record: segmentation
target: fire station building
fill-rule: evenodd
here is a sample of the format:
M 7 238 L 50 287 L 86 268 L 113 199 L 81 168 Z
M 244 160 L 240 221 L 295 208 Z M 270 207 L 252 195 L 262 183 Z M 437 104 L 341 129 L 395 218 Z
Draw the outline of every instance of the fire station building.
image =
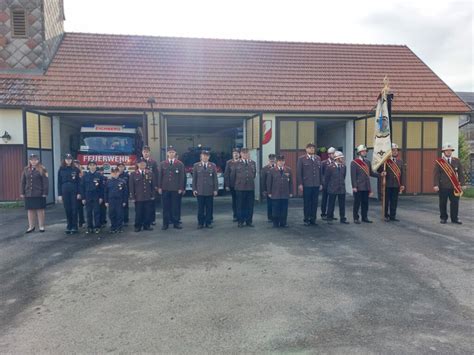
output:
M 404 45 L 367 45 L 279 42 L 181 38 L 75 33 L 64 33 L 62 0 L 29 2 L 14 0 L 0 3 L 0 201 L 19 199 L 19 177 L 29 153 L 37 151 L 50 173 L 52 187 L 63 154 L 78 150 L 77 138 L 82 126 L 132 125 L 138 129 L 144 142 L 150 146 L 155 159 L 163 159 L 166 145 L 173 144 L 180 155 L 199 144 L 223 154 L 229 154 L 233 146 L 247 146 L 260 167 L 270 152 L 284 154 L 290 167 L 295 168 L 297 157 L 302 154 L 307 143 L 314 142 L 317 147 L 335 147 L 343 152 L 348 165 L 354 156 L 354 147 L 360 144 L 372 145 L 374 124 L 371 113 L 387 74 L 393 94 L 393 139 L 401 148 L 401 154 L 407 165 L 407 194 L 432 193 L 432 163 L 440 151 L 442 142 L 449 141 L 457 148 L 459 119 L 471 110 L 414 52 Z M 49 201 L 55 201 L 56 189 L 51 187 Z

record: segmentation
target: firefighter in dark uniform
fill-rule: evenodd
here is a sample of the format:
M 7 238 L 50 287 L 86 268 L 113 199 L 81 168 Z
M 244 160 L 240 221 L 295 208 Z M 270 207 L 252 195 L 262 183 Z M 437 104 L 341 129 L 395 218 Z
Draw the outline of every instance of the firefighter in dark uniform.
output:
M 137 169 L 130 175 L 129 186 L 130 199 L 135 202 L 135 232 L 139 232 L 143 229 L 149 231 L 154 230 L 151 226 L 153 209 L 152 207 L 154 203 L 156 187 L 156 183 L 152 172 L 146 168 L 146 159 L 140 158 L 137 162 Z
M 459 208 L 459 200 L 465 189 L 465 180 L 463 167 L 459 159 L 452 156 L 452 152 L 456 149 L 449 143 L 445 143 L 442 148 L 443 156 L 435 161 L 435 164 L 433 174 L 433 181 L 434 191 L 439 194 L 440 224 L 446 224 L 448 219 L 447 204 L 448 198 L 450 201 L 450 214 L 451 222 L 455 224 L 462 224 L 458 216 Z
M 345 186 L 346 168 L 342 152 L 336 151 L 334 154 L 334 161 L 325 168 L 325 185 L 328 195 L 328 200 L 327 219 L 328 224 L 332 224 L 335 219 L 334 215 L 336 197 L 338 200 L 340 224 L 348 224 L 345 214 L 345 208 L 346 190 Z
M 265 195 L 267 202 L 267 216 L 268 222 L 272 222 L 272 204 L 271 197 L 268 196 L 267 185 L 267 180 L 268 172 L 275 167 L 276 163 L 275 158 L 276 160 L 276 155 L 274 154 L 269 154 L 268 159 L 268 163 L 261 170 L 260 183 L 261 181 L 261 190 L 264 197 Z
M 198 203 L 198 229 L 202 229 L 203 227 L 212 228 L 213 212 L 213 200 L 216 195 L 217 197 L 218 189 L 217 166 L 213 163 L 209 161 L 209 151 L 203 150 L 200 155 L 201 157 L 201 161 L 193 165 L 193 178 L 192 183 L 193 191 L 193 195 L 197 197 Z
M 315 146 L 312 142 L 306 145 L 306 154 L 298 158 L 297 165 L 297 182 L 299 191 L 303 193 L 304 207 L 304 222 L 305 226 L 317 225 L 316 221 L 319 193 L 322 188 L 321 163 L 321 159 L 315 153 Z
M 86 234 L 94 233 L 98 234 L 100 232 L 101 220 L 100 210 L 104 197 L 104 179 L 97 169 L 97 163 L 94 161 L 88 161 L 88 171 L 83 176 L 81 180 L 81 189 L 82 203 L 86 206 L 87 226 Z
M 399 158 L 398 145 L 392 142 L 392 157 L 386 161 L 386 179 L 385 198 L 384 213 L 385 221 L 389 222 L 391 221 L 398 222 L 396 215 L 399 194 L 405 190 L 405 167 L 403 161 Z M 381 174 L 383 170 L 383 166 L 377 171 Z
M 151 150 L 149 146 L 144 146 L 142 149 L 142 158 L 144 158 L 146 162 L 146 168 L 152 172 L 155 181 L 158 181 L 158 162 L 151 157 Z M 155 191 L 155 202 L 152 207 L 153 211 L 152 212 L 152 225 L 156 225 L 156 205 L 157 201 L 156 197 L 157 191 Z
M 266 184 L 268 196 L 271 198 L 272 206 L 272 217 L 273 227 L 278 228 L 284 228 L 288 227 L 287 223 L 288 207 L 289 198 L 293 197 L 293 179 L 291 169 L 285 165 L 285 160 L 284 156 L 280 155 L 276 159 L 276 166 L 270 169 L 267 174 L 267 180 Z
M 104 227 L 107 223 L 107 207 L 106 207 L 104 199 L 103 198 L 100 204 L 100 219 L 101 227 Z M 104 167 L 103 168 L 102 166 L 97 168 L 97 169 L 99 173 L 102 177 L 102 182 L 103 186 L 102 187 L 103 191 L 105 190 L 105 186 L 107 182 L 107 177 L 105 176 Z
M 127 170 L 126 172 L 126 168 L 124 163 L 120 163 L 116 166 L 119 168 L 119 178 L 124 180 L 126 184 L 127 194 L 127 196 L 129 196 L 128 185 L 129 187 L 129 174 Z M 129 223 L 129 206 L 128 197 L 127 199 L 123 208 L 123 227 L 127 227 Z
M 234 222 L 237 222 L 237 213 L 236 194 L 234 186 L 235 182 L 231 180 L 231 173 L 233 168 L 240 160 L 240 151 L 238 148 L 234 148 L 232 152 L 233 158 L 227 161 L 224 172 L 224 184 L 227 191 L 231 192 L 232 201 L 233 219 Z
M 78 221 L 78 227 L 81 228 L 84 226 L 85 222 L 84 207 L 83 203 L 81 199 L 78 199 L 77 201 Z M 84 174 L 82 167 L 79 160 L 74 160 L 74 164 L 80 171 L 80 178 L 81 180 Z
M 125 206 L 128 199 L 128 190 L 126 180 L 119 178 L 120 171 L 118 167 L 113 167 L 111 170 L 111 176 L 108 180 L 106 185 L 104 194 L 105 202 L 109 212 L 109 217 L 111 224 L 110 233 L 121 233 L 123 225 L 123 211 Z
M 253 228 L 253 215 L 255 195 L 255 191 L 256 163 L 250 159 L 248 149 L 244 148 L 241 151 L 241 158 L 239 162 L 235 164 L 231 171 L 230 180 L 234 182 L 234 187 L 236 192 L 237 206 L 237 211 L 238 227 L 241 228 L 245 225 Z
M 368 218 L 369 199 L 373 194 L 371 191 L 370 177 L 379 177 L 379 174 L 373 171 L 371 166 L 371 162 L 366 158 L 367 154 L 367 149 L 365 145 L 358 145 L 357 150 L 358 158 L 357 158 L 351 162 L 351 177 L 352 189 L 354 197 L 353 212 L 354 223 L 359 224 L 361 223 L 359 219 L 359 208 L 361 211 L 362 221 L 366 223 L 373 223 Z
M 169 228 L 169 224 L 173 224 L 175 229 L 183 229 L 179 222 L 180 211 L 179 198 L 185 188 L 184 183 L 184 177 L 185 173 L 184 164 L 176 158 L 176 152 L 173 146 L 169 146 L 167 150 L 167 159 L 159 164 L 158 192 L 162 195 L 163 215 L 163 221 L 162 230 L 165 230 Z
M 67 220 L 66 234 L 74 234 L 78 233 L 77 203 L 77 199 L 81 199 L 80 190 L 80 170 L 74 166 L 72 154 L 66 154 L 61 166 L 58 171 L 58 199 L 63 202 Z
M 327 151 L 328 155 L 327 159 L 322 161 L 321 164 L 321 172 L 323 185 L 321 203 L 321 216 L 322 220 L 325 220 L 327 216 L 328 194 L 327 189 L 325 183 L 325 172 L 328 166 L 334 163 L 334 155 L 336 151 L 335 147 L 330 147 Z

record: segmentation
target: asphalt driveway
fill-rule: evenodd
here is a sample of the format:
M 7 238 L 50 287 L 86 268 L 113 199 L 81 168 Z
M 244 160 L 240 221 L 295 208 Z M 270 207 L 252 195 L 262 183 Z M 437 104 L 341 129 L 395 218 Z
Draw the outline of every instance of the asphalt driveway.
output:
M 413 353 L 468 354 L 474 351 L 474 200 L 462 200 L 462 226 L 439 225 L 436 196 L 403 197 L 399 211 L 400 224 L 380 222 L 380 206 L 372 202 L 370 214 L 374 224 L 303 227 L 301 200 L 291 200 L 290 207 L 290 229 L 274 230 L 266 222 L 264 205 L 256 207 L 255 228 L 238 229 L 231 221 L 229 200 L 225 197 L 216 199 L 215 228 L 211 230 L 196 230 L 196 203 L 191 199 L 185 199 L 183 217 L 184 229 L 136 233 L 132 231 L 98 240 L 95 236 L 63 235 L 64 219 L 61 206 L 47 209 L 49 223 L 46 233 L 23 235 L 27 219 L 23 210 L 0 210 L 0 353 L 104 353 L 108 352 L 213 353 L 305 352 L 312 353 Z

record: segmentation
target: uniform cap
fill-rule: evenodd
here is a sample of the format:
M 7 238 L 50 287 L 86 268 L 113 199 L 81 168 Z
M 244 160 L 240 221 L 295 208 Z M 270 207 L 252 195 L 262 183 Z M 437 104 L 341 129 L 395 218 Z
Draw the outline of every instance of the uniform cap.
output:
M 210 154 L 211 153 L 207 150 L 203 150 L 202 149 L 201 154 L 209 156 Z
M 316 145 L 313 143 L 311 142 L 307 144 L 306 147 L 307 148 L 314 147 L 315 149 Z
M 97 165 L 96 161 L 95 160 L 92 160 L 88 161 L 88 165 L 87 163 L 88 166 L 92 164 Z
M 149 146 L 148 145 L 144 145 L 146 146 L 143 146 L 142 151 L 150 151 L 151 150 Z
M 455 149 L 451 143 L 445 143 L 442 147 L 442 151 L 444 151 L 449 150 L 454 151 Z
M 276 160 L 279 161 L 284 161 L 285 159 L 284 155 L 278 155 L 277 157 L 276 155 Z
M 172 151 L 176 152 L 175 148 L 173 148 L 175 147 L 171 145 L 167 147 L 167 151 L 170 152 L 168 151 Z
M 273 154 L 269 154 L 268 156 L 268 160 L 269 158 L 271 160 L 276 158 L 277 156 L 276 155 L 272 153 Z
M 396 143 L 392 143 L 391 148 L 394 149 L 398 149 L 399 147 Z
M 335 159 L 341 158 L 345 158 L 344 157 L 343 153 L 339 151 L 335 151 L 334 156 Z
M 68 153 L 64 155 L 64 159 L 73 159 L 73 156 L 69 153 Z
M 362 152 L 363 151 L 367 151 L 367 147 L 364 145 L 362 144 L 357 147 L 357 152 L 358 154 Z
M 39 157 L 36 153 L 32 153 L 29 155 L 29 159 L 39 159 Z
M 235 152 L 240 153 L 240 149 L 238 148 L 234 148 L 233 147 L 232 152 Z
M 119 170 L 117 166 L 111 168 L 111 172 L 119 172 Z
M 336 152 L 336 149 L 334 147 L 330 147 L 327 152 L 330 154 L 332 154 Z

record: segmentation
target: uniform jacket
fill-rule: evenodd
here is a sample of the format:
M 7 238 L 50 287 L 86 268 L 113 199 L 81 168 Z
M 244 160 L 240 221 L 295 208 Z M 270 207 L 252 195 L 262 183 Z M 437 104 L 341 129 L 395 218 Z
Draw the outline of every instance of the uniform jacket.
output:
M 207 162 L 207 168 L 204 167 L 204 163 L 200 162 L 194 164 L 193 168 L 193 172 L 192 187 L 193 191 L 197 191 L 198 195 L 203 196 L 211 196 L 218 191 L 218 187 L 217 168 L 215 164 L 211 162 Z
M 85 172 L 81 180 L 81 192 L 82 198 L 86 200 L 91 199 L 95 199 L 104 198 L 104 179 L 102 175 L 97 171 L 93 173 L 89 171 L 90 172 Z
M 234 181 L 234 186 L 235 190 L 240 191 L 254 191 L 255 189 L 256 165 L 255 161 L 248 159 L 247 164 L 242 160 L 235 164 L 232 169 L 230 178 Z
M 185 172 L 183 163 L 176 158 L 171 166 L 168 159 L 161 162 L 158 170 L 159 172 L 158 187 L 166 191 L 173 191 L 184 190 L 185 186 Z
M 435 164 L 433 174 L 433 186 L 437 186 L 441 189 L 453 189 L 453 186 L 448 177 L 444 171 L 439 165 L 436 161 Z M 463 168 L 460 160 L 454 157 L 451 157 L 451 164 L 450 164 L 457 175 L 461 186 L 463 186 L 465 182 Z
M 338 163 L 339 168 L 337 167 L 335 161 L 326 167 L 324 176 L 325 180 L 325 184 L 328 194 L 346 194 L 345 184 L 346 170 L 346 165 Z
M 357 188 L 358 191 L 371 191 L 370 178 L 355 161 L 351 161 L 351 176 L 352 188 Z M 370 176 L 376 177 L 380 176 L 377 173 L 372 171 L 371 164 L 368 159 L 364 158 L 363 161 L 366 165 L 368 169 Z M 359 159 L 361 158 L 356 158 Z
M 79 169 L 73 166 L 61 166 L 58 171 L 58 196 L 62 196 L 63 189 L 68 189 L 67 191 L 75 192 L 76 194 L 80 194 L 80 175 L 81 173 Z
M 129 183 L 130 173 L 129 175 L 128 171 L 125 171 L 119 175 L 119 178 L 124 180 L 126 184 L 127 194 L 128 197 L 129 195 Z M 157 181 L 156 179 L 155 182 Z
M 155 181 L 158 181 L 159 177 L 159 165 L 157 161 L 151 158 L 148 159 L 142 158 L 146 160 L 146 169 L 150 170 L 153 173 Z
M 49 185 L 49 181 L 46 169 L 43 168 L 43 175 L 35 168 L 25 167 L 21 176 L 21 184 L 20 193 L 26 197 L 40 197 L 48 195 Z
M 107 179 L 104 196 L 105 194 L 105 202 L 108 203 L 112 200 L 117 201 L 121 204 L 126 203 L 128 199 L 128 193 L 127 195 L 128 188 L 126 183 L 124 179 L 119 178 L 114 178 Z
M 130 198 L 138 202 L 153 200 L 155 195 L 155 190 L 156 184 L 154 183 L 154 179 L 153 174 L 150 170 L 146 169 L 143 171 L 143 175 L 137 168 L 130 176 L 129 181 L 129 188 Z
M 224 179 L 225 187 L 234 188 L 235 182 L 236 181 L 231 180 L 231 176 L 232 170 L 235 164 L 239 162 L 239 160 L 236 161 L 233 159 L 227 161 L 224 173 Z
M 306 153 L 306 155 L 299 157 L 297 163 L 297 184 L 306 187 L 316 187 L 320 186 L 322 182 L 321 167 L 321 160 L 319 156 L 315 155 L 313 161 Z
M 386 175 L 386 187 L 393 188 L 401 187 L 396 176 L 388 166 L 386 168 L 387 177 Z M 405 170 L 405 166 L 402 160 L 397 158 L 396 159 L 395 163 L 399 168 L 401 172 L 401 174 L 400 181 L 402 186 L 405 186 L 405 181 L 406 177 Z M 381 166 L 378 171 L 380 174 L 383 170 L 383 166 Z
M 323 181 L 324 179 L 324 175 L 326 172 L 327 167 L 333 163 L 334 163 L 334 159 L 329 158 L 327 159 L 322 161 L 321 164 L 321 174 L 323 177 Z
M 271 199 L 288 199 L 293 193 L 293 181 L 292 172 L 290 168 L 285 165 L 282 172 L 276 165 L 275 167 L 269 170 L 267 174 L 267 180 L 266 184 L 267 188 L 267 192 L 271 195 Z
M 267 177 L 270 170 L 276 166 L 276 164 L 269 164 L 265 166 L 264 166 L 261 171 L 260 181 L 261 183 L 261 189 L 262 193 L 266 193 L 267 191 Z

